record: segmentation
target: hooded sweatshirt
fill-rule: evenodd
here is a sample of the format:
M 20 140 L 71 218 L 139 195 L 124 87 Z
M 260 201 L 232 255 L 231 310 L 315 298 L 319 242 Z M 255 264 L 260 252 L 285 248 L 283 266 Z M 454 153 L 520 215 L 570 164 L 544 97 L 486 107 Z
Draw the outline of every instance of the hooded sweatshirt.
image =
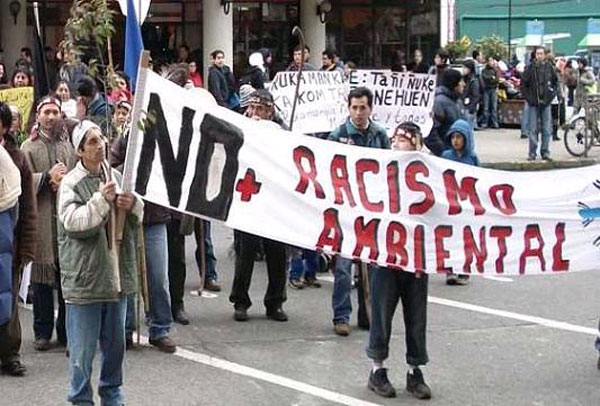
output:
M 480 161 L 474 150 L 474 146 L 473 133 L 469 124 L 467 121 L 460 119 L 455 121 L 446 134 L 447 139 L 451 140 L 451 133 L 457 132 L 463 135 L 465 141 L 463 150 L 459 152 L 452 148 L 447 149 L 441 154 L 442 158 L 448 159 L 454 161 L 463 163 L 469 165 L 480 166 Z

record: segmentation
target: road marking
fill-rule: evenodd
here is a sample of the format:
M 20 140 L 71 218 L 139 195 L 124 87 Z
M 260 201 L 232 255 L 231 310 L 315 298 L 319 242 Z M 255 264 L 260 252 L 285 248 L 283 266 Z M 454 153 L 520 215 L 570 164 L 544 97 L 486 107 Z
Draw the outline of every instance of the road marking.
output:
M 506 277 L 495 276 L 487 275 L 488 276 L 483 276 L 484 279 L 501 282 L 513 282 L 513 279 Z
M 594 328 L 586 327 L 558 321 L 554 320 L 507 311 L 500 310 L 486 307 L 437 297 L 429 296 L 428 301 L 435 304 L 457 308 L 507 318 L 518 320 L 551 328 L 568 331 L 598 336 L 598 330 Z
M 220 297 L 216 294 L 203 290 L 201 296 L 201 297 L 206 298 L 216 298 Z M 193 290 L 189 292 L 191 296 L 200 297 L 198 290 Z
M 380 404 L 369 402 L 298 381 L 250 367 L 221 359 L 205 354 L 188 350 L 178 346 L 177 350 L 174 355 L 187 360 L 212 367 L 274 384 L 340 404 L 350 406 L 381 406 Z M 148 338 L 144 336 L 140 336 L 141 343 L 147 345 L 148 343 Z

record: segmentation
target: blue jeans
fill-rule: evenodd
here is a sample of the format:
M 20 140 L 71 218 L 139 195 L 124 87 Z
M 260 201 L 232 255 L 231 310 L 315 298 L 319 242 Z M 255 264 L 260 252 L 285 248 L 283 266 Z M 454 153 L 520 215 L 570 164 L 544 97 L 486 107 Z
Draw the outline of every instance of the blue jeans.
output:
M 352 261 L 338 256 L 336 260 L 334 272 L 334 282 L 332 298 L 333 315 L 334 313 L 333 322 L 334 324 L 349 323 L 352 310 L 351 296 L 352 286 L 352 277 L 351 273 L 352 265 Z
M 289 247 L 288 251 L 289 253 L 289 280 L 299 280 L 302 276 L 304 274 L 305 279 L 312 279 L 316 278 L 316 273 L 319 266 L 318 258 L 318 254 L 314 251 L 293 247 Z
M 211 223 L 205 220 L 201 220 L 203 225 L 205 254 L 206 270 L 205 281 L 217 281 L 216 262 L 217 262 L 216 257 L 214 253 L 214 246 L 212 240 L 212 236 Z M 198 246 L 199 242 L 199 231 L 197 227 L 195 227 L 195 235 L 197 244 L 197 248 L 195 254 L 196 259 L 199 270 L 201 266 L 201 258 L 200 256 L 201 252 Z
M 550 153 L 549 148 L 549 144 L 552 132 L 551 127 L 551 105 L 543 105 L 537 106 L 529 105 L 528 109 L 529 115 L 529 157 L 536 158 L 539 139 L 538 124 L 538 120 L 541 120 L 542 136 L 542 141 L 540 151 L 540 155 L 543 157 L 549 157 Z
M 488 126 L 496 128 L 498 127 L 498 104 L 497 89 L 488 89 L 483 91 L 484 114 L 483 117 L 483 126 Z
M 406 358 L 407 364 L 414 366 L 425 365 L 428 361 L 426 346 L 426 332 L 428 281 L 428 274 L 421 274 L 418 279 L 415 274 L 381 267 L 377 267 L 369 272 L 371 297 L 371 318 L 368 347 L 366 351 L 368 357 L 376 361 L 383 361 L 389 357 L 389 344 L 392 333 L 392 322 L 396 308 L 400 300 L 402 301 L 405 334 Z
M 173 321 L 171 311 L 171 302 L 169 289 L 168 268 L 168 263 L 167 230 L 166 224 L 144 225 L 145 250 L 147 267 L 148 289 L 150 306 L 149 312 L 146 316 L 149 327 L 149 335 L 151 339 L 159 339 L 168 336 Z M 134 300 L 128 300 L 127 323 L 128 329 L 135 324 L 135 315 Z
M 103 406 L 117 406 L 124 405 L 124 398 L 121 389 L 123 378 L 122 369 L 125 351 L 125 325 L 126 299 L 123 295 L 119 301 L 113 302 L 103 302 L 85 305 L 66 304 L 66 320 L 69 345 L 71 381 L 67 400 L 76 405 L 93 405 L 93 393 L 91 381 L 93 361 L 99 341 L 101 356 L 101 364 L 100 381 L 98 391 Z
M 525 102 L 524 105 L 522 116 L 521 129 L 521 134 L 527 136 L 529 139 L 529 133 L 530 129 L 529 128 L 529 104 Z

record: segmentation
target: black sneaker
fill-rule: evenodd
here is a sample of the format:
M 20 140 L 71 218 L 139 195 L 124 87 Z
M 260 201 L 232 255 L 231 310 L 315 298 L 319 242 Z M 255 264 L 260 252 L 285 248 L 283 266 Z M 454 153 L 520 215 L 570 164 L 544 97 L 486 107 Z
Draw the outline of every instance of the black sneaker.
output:
M 2 364 L 0 370 L 4 374 L 15 377 L 21 377 L 25 375 L 27 371 L 26 366 L 18 360 L 15 360 L 3 363 Z
M 379 368 L 374 372 L 371 370 L 368 381 L 368 388 L 373 391 L 377 394 L 383 397 L 390 398 L 396 397 L 396 391 L 392 384 L 389 381 L 387 375 L 387 368 Z
M 530 161 L 531 162 L 536 160 L 536 156 L 528 156 L 527 161 Z
M 415 368 L 412 373 L 407 372 L 407 377 L 406 390 L 414 395 L 416 398 L 425 400 L 431 398 L 431 390 L 425 382 L 421 369 Z
M 267 318 L 277 321 L 284 322 L 288 321 L 288 317 L 286 313 L 280 308 L 276 308 L 272 309 L 267 309 L 266 314 Z
M 241 322 L 248 321 L 249 317 L 246 308 L 240 308 L 235 308 L 234 313 L 234 320 L 237 321 Z
M 542 156 L 542 159 L 545 161 L 551 162 L 552 160 L 552 159 L 549 155 L 546 155 Z

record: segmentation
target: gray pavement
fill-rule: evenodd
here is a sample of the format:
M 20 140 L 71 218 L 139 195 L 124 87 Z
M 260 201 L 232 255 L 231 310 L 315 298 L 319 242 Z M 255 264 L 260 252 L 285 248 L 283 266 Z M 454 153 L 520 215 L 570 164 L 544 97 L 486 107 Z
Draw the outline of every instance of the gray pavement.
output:
M 534 162 L 527 162 L 528 146 L 528 140 L 520 138 L 520 129 L 507 128 L 489 129 L 475 132 L 475 144 L 476 150 L 484 166 L 500 169 L 513 170 L 541 170 L 572 167 L 597 163 L 600 158 L 600 148 L 591 148 L 587 158 L 577 158 L 569 154 L 565 147 L 563 130 L 559 130 L 558 134 L 561 140 L 551 142 L 550 151 L 553 162 L 545 162 L 540 160 L 538 150 L 538 160 Z
M 428 345 L 431 362 L 424 370 L 434 398 L 427 402 L 414 399 L 404 391 L 405 375 L 403 324 L 398 310 L 391 347 L 390 378 L 399 390 L 397 399 L 382 399 L 368 390 L 365 386 L 370 364 L 363 353 L 368 333 L 355 328 L 347 339 L 334 335 L 331 326 L 331 282 L 325 281 L 322 289 L 289 290 L 285 309 L 291 319 L 285 324 L 265 319 L 262 303 L 266 282 L 265 263 L 257 264 L 251 290 L 254 305 L 250 310 L 251 321 L 244 323 L 233 322 L 228 296 L 233 274 L 233 263 L 226 253 L 232 239 L 230 229 L 214 226 L 219 274 L 225 289 L 214 299 L 189 295 L 198 285 L 197 269 L 193 261 L 194 239 L 187 241 L 188 272 L 186 306 L 192 322 L 190 326 L 174 326 L 172 336 L 184 351 L 179 356 L 163 354 L 147 346 L 127 353 L 125 386 L 127 405 L 312 405 L 470 405 L 552 406 L 575 405 L 600 405 L 600 372 L 596 368 L 597 354 L 593 347 L 600 306 L 600 275 L 596 272 L 500 279 L 474 277 L 467 287 L 447 287 L 443 278 L 435 275 L 431 277 L 428 329 Z M 21 312 L 24 334 L 23 357 L 30 371 L 25 379 L 0 376 L 0 405 L 65 405 L 68 376 L 67 357 L 57 349 L 47 353 L 36 353 L 33 348 L 31 311 Z M 574 326 L 553 325 L 549 327 L 517 319 L 510 313 L 500 315 L 447 306 L 442 299 L 494 309 L 569 323 Z M 96 362 L 94 386 L 99 380 Z

